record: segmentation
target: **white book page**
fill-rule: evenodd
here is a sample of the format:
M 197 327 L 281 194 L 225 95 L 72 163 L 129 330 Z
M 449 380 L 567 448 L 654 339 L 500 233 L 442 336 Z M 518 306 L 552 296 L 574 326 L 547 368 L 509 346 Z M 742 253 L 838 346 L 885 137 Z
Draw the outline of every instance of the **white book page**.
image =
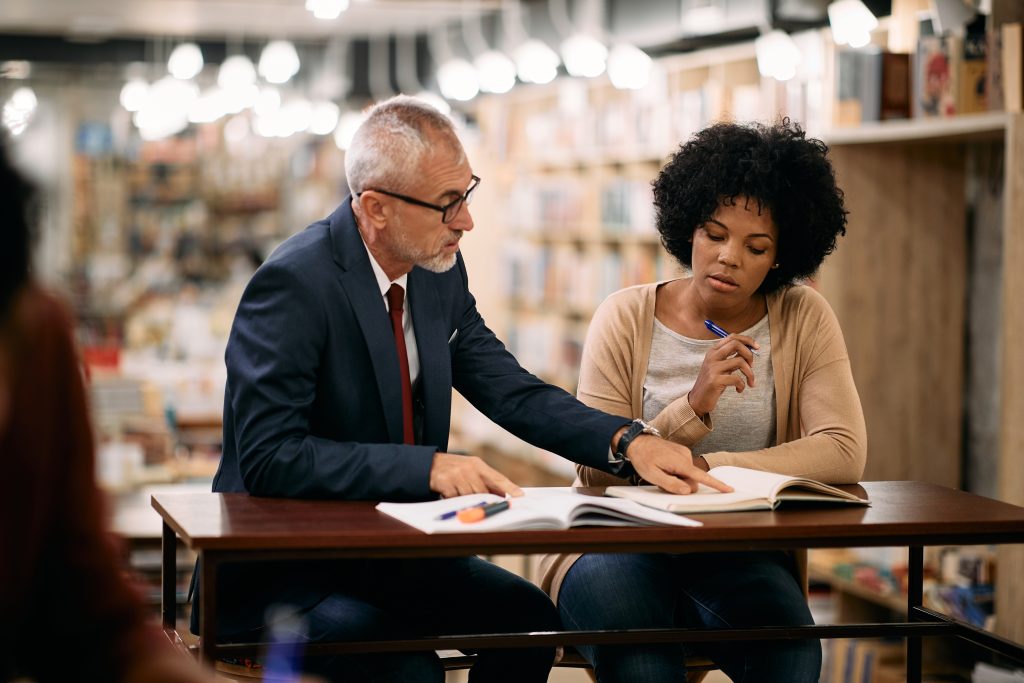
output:
M 376 506 L 378 510 L 427 533 L 462 533 L 525 529 L 567 529 L 574 518 L 577 525 L 628 526 L 644 523 L 679 526 L 700 526 L 700 522 L 673 514 L 650 509 L 631 501 L 610 499 L 580 494 L 570 487 L 527 487 L 522 497 L 508 497 L 509 508 L 477 522 L 465 523 L 454 517 L 443 520 L 437 519 L 441 514 L 466 508 L 481 502 L 497 502 L 506 499 L 493 494 L 475 494 L 419 503 L 381 503 Z
M 770 504 L 764 497 L 754 493 L 739 491 L 724 493 L 701 484 L 697 492 L 685 495 L 669 493 L 655 486 L 610 486 L 606 491 L 607 495 L 631 500 L 648 507 L 679 513 L 711 511 L 770 509 Z
M 522 501 L 523 505 L 547 511 L 565 522 L 565 526 L 599 525 L 604 526 L 634 526 L 645 522 L 656 525 L 687 526 L 702 526 L 700 522 L 674 514 L 652 509 L 630 500 L 608 498 L 578 493 L 570 487 L 544 487 L 542 488 L 524 488 L 525 496 L 512 501 Z
M 744 492 L 749 497 L 762 498 L 774 503 L 778 491 L 789 482 L 794 480 L 793 477 L 769 472 L 731 466 L 721 466 L 710 469 L 710 475 L 731 486 L 738 492 Z M 702 485 L 702 489 L 709 488 Z
M 815 480 L 732 466 L 719 466 L 711 470 L 709 474 L 730 485 L 736 490 L 760 494 L 773 503 L 781 499 L 787 499 L 810 501 L 835 501 L 866 502 L 853 494 Z
M 816 481 L 733 466 L 720 466 L 711 469 L 710 474 L 734 488 L 732 493 L 724 493 L 702 484 L 697 492 L 687 495 L 672 494 L 653 486 L 614 486 L 607 489 L 607 495 L 636 501 L 646 506 L 678 513 L 715 512 L 773 509 L 779 500 L 825 501 L 840 503 L 871 504 L 852 494 Z

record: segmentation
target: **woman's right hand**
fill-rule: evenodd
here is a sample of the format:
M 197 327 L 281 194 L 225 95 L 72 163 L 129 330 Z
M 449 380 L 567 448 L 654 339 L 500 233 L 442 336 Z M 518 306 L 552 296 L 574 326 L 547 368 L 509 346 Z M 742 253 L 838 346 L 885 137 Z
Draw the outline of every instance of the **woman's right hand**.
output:
M 736 391 L 741 393 L 747 386 L 753 387 L 756 382 L 752 368 L 754 357 L 749 347 L 758 348 L 756 341 L 749 336 L 732 334 L 723 339 L 709 349 L 693 386 L 688 395 L 689 405 L 701 419 L 713 410 L 722 394 L 729 387 L 735 387 Z

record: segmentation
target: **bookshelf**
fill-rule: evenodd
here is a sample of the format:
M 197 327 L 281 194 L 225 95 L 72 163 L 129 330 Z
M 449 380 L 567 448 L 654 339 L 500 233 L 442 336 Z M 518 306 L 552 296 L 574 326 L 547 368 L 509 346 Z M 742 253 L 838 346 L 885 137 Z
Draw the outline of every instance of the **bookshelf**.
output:
M 829 144 L 850 213 L 849 231 L 814 283 L 834 307 L 842 324 L 867 420 L 870 452 L 865 479 L 919 479 L 959 488 L 965 466 L 965 417 L 970 354 L 998 357 L 996 451 L 973 455 L 993 463 L 997 498 L 1024 505 L 1024 472 L 1013 464 L 1024 447 L 1024 360 L 1014 350 L 1024 331 L 1024 114 L 991 112 L 949 118 L 886 121 L 849 128 L 831 128 L 835 62 L 826 32 L 809 32 L 800 39 L 823 45 L 823 66 L 785 86 L 759 78 L 752 43 L 711 49 L 659 60 L 653 86 L 636 93 L 613 92 L 602 79 L 525 88 L 479 103 L 480 145 L 492 183 L 488 199 L 473 208 L 476 218 L 502 245 L 502 262 L 466 256 L 473 282 L 487 278 L 490 298 L 480 297 L 481 311 L 527 369 L 574 392 L 578 359 L 591 311 L 610 289 L 672 276 L 677 269 L 659 244 L 648 215 L 629 216 L 626 230 L 611 224 L 602 193 L 619 182 L 634 188 L 650 182 L 678 143 L 709 122 L 722 118 L 771 120 L 788 113 Z M 990 332 L 980 345 L 968 332 L 968 293 L 981 285 L 968 257 L 980 231 L 996 236 L 1001 244 L 1002 264 L 989 281 Z M 1003 580 L 996 593 L 997 634 L 1024 641 L 1024 588 Z M 467 417 L 469 441 L 486 441 L 504 450 L 520 449 L 526 457 L 569 478 L 572 464 L 487 433 L 478 419 Z M 998 551 L 1001 576 L 1024 575 L 1024 551 L 1010 547 Z M 617 256 L 622 265 L 617 277 L 602 278 Z M 977 185 L 988 188 L 987 207 L 978 207 Z

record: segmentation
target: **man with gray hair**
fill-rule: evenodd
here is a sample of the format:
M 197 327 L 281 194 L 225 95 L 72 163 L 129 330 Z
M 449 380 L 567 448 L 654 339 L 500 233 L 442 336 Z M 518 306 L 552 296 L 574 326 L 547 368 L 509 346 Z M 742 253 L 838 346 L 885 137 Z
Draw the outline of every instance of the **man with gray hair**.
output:
M 623 476 L 634 474 L 674 492 L 688 493 L 702 483 L 727 488 L 693 465 L 688 448 L 660 439 L 644 424 L 596 411 L 525 371 L 486 326 L 470 293 L 458 241 L 475 226 L 467 205 L 479 184 L 449 119 L 419 100 L 399 95 L 374 107 L 356 134 L 345 159 L 351 194 L 331 216 L 288 239 L 253 276 L 239 306 L 228 343 L 223 455 L 213 490 L 279 497 L 411 501 L 483 492 L 521 496 L 519 487 L 478 457 L 447 453 L 453 387 L 485 415 L 520 438 L 579 463 Z M 265 564 L 225 568 L 218 574 L 218 636 L 228 641 L 262 638 L 263 612 L 271 603 L 290 604 L 303 618 L 306 638 L 315 642 L 462 633 L 525 632 L 560 628 L 556 611 L 545 594 L 525 580 L 476 557 L 423 560 L 379 560 Z M 443 670 L 435 653 L 309 659 L 305 667 L 332 680 L 443 681 Z M 554 657 L 553 648 L 481 650 L 471 673 L 472 681 L 545 681 Z

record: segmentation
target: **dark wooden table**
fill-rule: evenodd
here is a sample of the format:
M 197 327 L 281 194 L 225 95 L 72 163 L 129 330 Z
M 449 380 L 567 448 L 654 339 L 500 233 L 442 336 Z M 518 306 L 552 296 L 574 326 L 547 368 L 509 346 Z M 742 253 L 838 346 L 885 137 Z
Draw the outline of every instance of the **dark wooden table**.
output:
M 845 487 L 872 500 L 872 507 L 799 507 L 774 511 L 692 516 L 705 524 L 701 527 L 585 527 L 562 531 L 523 531 L 428 535 L 376 511 L 372 502 L 322 501 L 259 498 L 241 494 L 186 493 L 153 495 L 152 504 L 163 519 L 163 618 L 165 629 L 174 630 L 174 552 L 177 536 L 200 555 L 202 571 L 200 655 L 209 661 L 227 655 L 250 655 L 259 651 L 259 644 L 216 644 L 215 638 L 216 597 L 214 576 L 220 563 L 284 559 L 428 557 L 561 552 L 696 552 L 836 547 L 909 547 L 908 617 L 907 622 L 709 630 L 681 629 L 650 629 L 639 631 L 567 631 L 524 634 L 473 634 L 375 642 L 350 642 L 306 646 L 308 655 L 344 652 L 401 651 L 522 646 L 526 641 L 539 645 L 573 645 L 593 643 L 740 641 L 803 638 L 904 637 L 907 641 L 907 681 L 921 681 L 921 637 L 943 636 L 961 638 L 1024 663 L 1024 646 L 922 607 L 923 546 L 1023 543 L 1024 539 L 1024 508 L 927 483 L 895 480 Z

